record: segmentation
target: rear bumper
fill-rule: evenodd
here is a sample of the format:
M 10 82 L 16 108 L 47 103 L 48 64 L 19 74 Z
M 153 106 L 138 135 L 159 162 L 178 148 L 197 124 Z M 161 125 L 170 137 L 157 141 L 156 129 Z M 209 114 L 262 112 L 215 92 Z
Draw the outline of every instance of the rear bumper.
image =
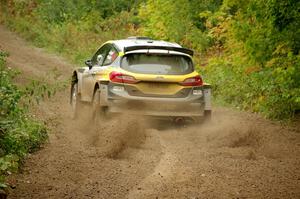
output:
M 116 90 L 112 89 L 114 85 L 110 84 L 101 86 L 101 101 L 102 106 L 107 106 L 109 112 L 118 113 L 125 113 L 137 115 L 157 116 L 186 117 L 190 117 L 203 116 L 204 110 L 208 109 L 205 102 L 206 98 L 204 95 L 207 91 L 205 91 L 209 88 L 202 87 L 198 87 L 192 88 L 190 92 L 187 96 L 182 98 L 170 97 L 153 97 L 135 96 L 129 95 L 126 90 Z M 198 90 L 202 90 L 202 95 L 197 95 L 193 94 L 193 89 Z
M 109 104 L 109 111 L 115 113 L 125 113 L 137 115 L 158 116 L 167 116 L 176 117 L 180 116 L 184 117 L 193 116 L 202 116 L 204 112 L 203 105 L 202 107 L 200 103 L 186 104 L 169 104 L 161 103 L 153 104 L 145 102 L 135 101 L 129 101 L 111 100 Z

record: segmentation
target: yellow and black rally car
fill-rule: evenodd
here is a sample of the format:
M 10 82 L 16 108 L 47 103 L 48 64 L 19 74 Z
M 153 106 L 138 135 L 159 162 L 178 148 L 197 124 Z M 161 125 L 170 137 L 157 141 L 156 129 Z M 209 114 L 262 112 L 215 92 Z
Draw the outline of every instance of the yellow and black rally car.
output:
M 144 115 L 164 117 L 168 117 L 178 120 L 182 120 L 186 118 L 211 118 L 211 107 L 210 98 L 211 92 L 210 85 L 203 82 L 202 78 L 195 70 L 192 58 L 194 52 L 175 43 L 153 40 L 146 37 L 130 37 L 126 39 L 110 41 L 103 44 L 90 60 L 85 61 L 86 67 L 79 68 L 73 72 L 70 101 L 75 118 L 78 113 L 78 107 L 80 102 L 88 102 L 92 104 L 93 109 L 92 113 L 101 117 L 108 113 L 112 113 Z

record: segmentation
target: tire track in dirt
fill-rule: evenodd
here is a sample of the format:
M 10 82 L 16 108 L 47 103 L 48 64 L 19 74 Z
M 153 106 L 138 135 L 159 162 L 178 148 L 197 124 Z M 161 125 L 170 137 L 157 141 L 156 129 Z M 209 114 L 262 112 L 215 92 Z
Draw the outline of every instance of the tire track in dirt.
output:
M 146 178 L 129 194 L 129 198 L 298 198 L 300 194 L 299 146 L 300 142 L 298 134 L 283 127 L 254 115 L 219 109 L 215 111 L 215 117 L 211 124 L 207 125 L 188 127 L 181 129 L 171 129 L 160 132 L 160 138 L 163 147 L 164 155 L 154 172 Z
M 160 142 L 162 147 L 163 155 L 159 162 L 151 174 L 142 180 L 142 182 L 135 187 L 128 195 L 128 198 L 132 199 L 143 198 L 153 198 L 158 197 L 157 193 L 162 193 L 166 191 L 169 195 L 169 192 L 166 187 L 173 182 L 187 179 L 193 173 L 188 170 L 186 165 L 180 161 L 176 154 L 176 150 L 173 150 L 174 146 L 166 136 L 168 137 L 170 136 L 174 139 L 183 138 L 179 136 L 177 130 L 165 131 L 164 132 L 156 130 L 151 130 L 151 133 L 156 134 L 160 138 Z M 185 142 L 181 142 L 181 144 L 190 144 Z M 174 190 L 175 193 L 180 190 Z

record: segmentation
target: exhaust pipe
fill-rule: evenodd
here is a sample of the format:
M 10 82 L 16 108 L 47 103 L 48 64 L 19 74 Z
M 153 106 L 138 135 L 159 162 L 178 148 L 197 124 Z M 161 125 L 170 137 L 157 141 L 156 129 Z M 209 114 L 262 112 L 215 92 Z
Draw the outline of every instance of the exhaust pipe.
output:
M 183 121 L 185 121 L 183 117 L 176 117 L 174 120 L 174 122 L 177 124 L 181 124 L 185 122 Z

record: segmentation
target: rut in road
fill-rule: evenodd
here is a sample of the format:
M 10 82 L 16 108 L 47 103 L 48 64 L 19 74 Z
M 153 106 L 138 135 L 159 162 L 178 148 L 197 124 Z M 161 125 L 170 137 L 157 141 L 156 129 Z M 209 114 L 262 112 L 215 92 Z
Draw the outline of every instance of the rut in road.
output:
M 256 115 L 220 108 L 214 109 L 214 118 L 211 124 L 178 127 L 168 122 L 154 122 L 141 118 L 121 116 L 110 121 L 101 121 L 100 125 L 94 125 L 91 121 L 88 105 L 84 107 L 80 119 L 74 121 L 69 118 L 70 110 L 68 104 L 69 88 L 61 90 L 53 97 L 32 108 L 33 114 L 40 119 L 45 121 L 49 129 L 50 139 L 43 149 L 29 156 L 20 174 L 10 176 L 10 183 L 17 186 L 11 192 L 9 198 L 300 198 L 300 139 L 299 128 L 292 129 L 264 119 Z M 19 83 L 26 83 L 30 79 L 37 79 L 46 81 L 50 84 L 67 81 L 71 74 L 73 66 L 61 58 L 31 46 L 17 36 L 0 26 L 0 49 L 9 52 L 8 65 L 21 71 L 21 75 L 15 80 Z

